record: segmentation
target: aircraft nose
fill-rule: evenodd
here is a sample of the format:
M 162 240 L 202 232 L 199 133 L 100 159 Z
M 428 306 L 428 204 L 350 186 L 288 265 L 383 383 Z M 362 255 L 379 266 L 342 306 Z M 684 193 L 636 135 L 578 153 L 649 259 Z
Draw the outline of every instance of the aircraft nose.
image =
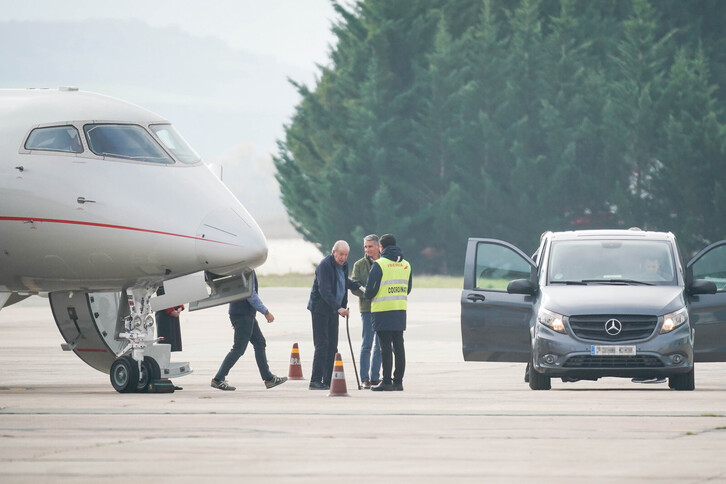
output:
M 268 249 L 266 240 L 260 228 L 251 216 L 243 209 L 226 208 L 213 211 L 202 220 L 197 232 L 196 252 L 199 262 L 204 265 L 205 269 L 216 274 L 225 275 L 239 273 L 246 269 L 253 269 L 263 264 L 267 257 Z

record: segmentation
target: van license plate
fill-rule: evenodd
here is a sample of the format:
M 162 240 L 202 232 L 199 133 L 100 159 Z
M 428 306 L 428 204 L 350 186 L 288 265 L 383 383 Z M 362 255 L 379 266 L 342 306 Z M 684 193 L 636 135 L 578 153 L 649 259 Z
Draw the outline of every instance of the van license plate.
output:
M 602 356 L 622 355 L 627 356 L 632 355 L 636 355 L 636 345 L 609 345 L 605 346 L 601 345 L 592 345 L 590 351 L 591 355 Z

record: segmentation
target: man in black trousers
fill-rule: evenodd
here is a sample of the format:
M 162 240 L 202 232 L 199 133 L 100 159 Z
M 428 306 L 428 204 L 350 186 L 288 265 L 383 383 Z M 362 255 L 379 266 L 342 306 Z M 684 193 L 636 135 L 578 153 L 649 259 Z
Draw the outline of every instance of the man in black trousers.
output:
M 332 253 L 324 258 L 316 268 L 315 276 L 307 308 L 311 311 L 312 319 L 314 350 L 311 379 L 308 389 L 315 390 L 329 390 L 332 377 L 334 361 L 337 350 L 340 316 L 346 317 L 350 315 L 347 306 L 347 295 L 349 290 L 362 288 L 361 284 L 348 278 L 348 270 L 347 259 L 350 251 L 349 244 L 343 240 L 339 240 L 333 245 Z
M 383 374 L 383 381 L 370 389 L 374 391 L 403 391 L 402 381 L 405 371 L 405 353 L 403 335 L 406 325 L 407 297 L 412 287 L 412 273 L 410 263 L 404 259 L 395 237 L 390 234 L 384 234 L 379 241 L 382 251 L 380 258 L 373 263 L 366 285 L 364 297 L 371 300 L 371 309 L 373 325 L 380 343 Z M 395 357 L 395 374 L 393 371 L 394 355 Z

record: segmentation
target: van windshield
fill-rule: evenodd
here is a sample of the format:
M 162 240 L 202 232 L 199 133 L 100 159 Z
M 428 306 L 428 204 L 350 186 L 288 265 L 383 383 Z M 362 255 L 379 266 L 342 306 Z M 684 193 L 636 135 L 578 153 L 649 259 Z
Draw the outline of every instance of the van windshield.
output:
M 169 164 L 173 164 L 174 160 L 164 150 L 146 129 L 139 125 L 127 124 L 86 124 L 84 128 L 89 148 L 95 154 L 100 156 L 120 158 L 137 161 Z
M 548 278 L 550 284 L 581 283 L 624 283 L 658 285 L 677 285 L 674 259 L 670 244 L 666 241 L 620 240 L 610 240 L 593 240 L 553 241 L 550 258 Z

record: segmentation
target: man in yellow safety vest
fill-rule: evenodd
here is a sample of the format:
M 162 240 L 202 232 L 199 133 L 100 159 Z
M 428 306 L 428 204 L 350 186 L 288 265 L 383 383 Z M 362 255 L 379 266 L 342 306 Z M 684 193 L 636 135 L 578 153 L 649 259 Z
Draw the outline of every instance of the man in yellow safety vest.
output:
M 381 257 L 373 263 L 367 282 L 364 297 L 371 300 L 371 310 L 373 325 L 381 347 L 383 378 L 380 384 L 370 388 L 374 391 L 403 391 L 402 382 L 405 370 L 405 354 L 403 332 L 406 328 L 407 297 L 412 287 L 412 273 L 410 263 L 404 259 L 401 249 L 397 245 L 396 238 L 390 234 L 384 234 L 379 241 L 382 250 Z M 395 357 L 395 374 L 393 371 Z

